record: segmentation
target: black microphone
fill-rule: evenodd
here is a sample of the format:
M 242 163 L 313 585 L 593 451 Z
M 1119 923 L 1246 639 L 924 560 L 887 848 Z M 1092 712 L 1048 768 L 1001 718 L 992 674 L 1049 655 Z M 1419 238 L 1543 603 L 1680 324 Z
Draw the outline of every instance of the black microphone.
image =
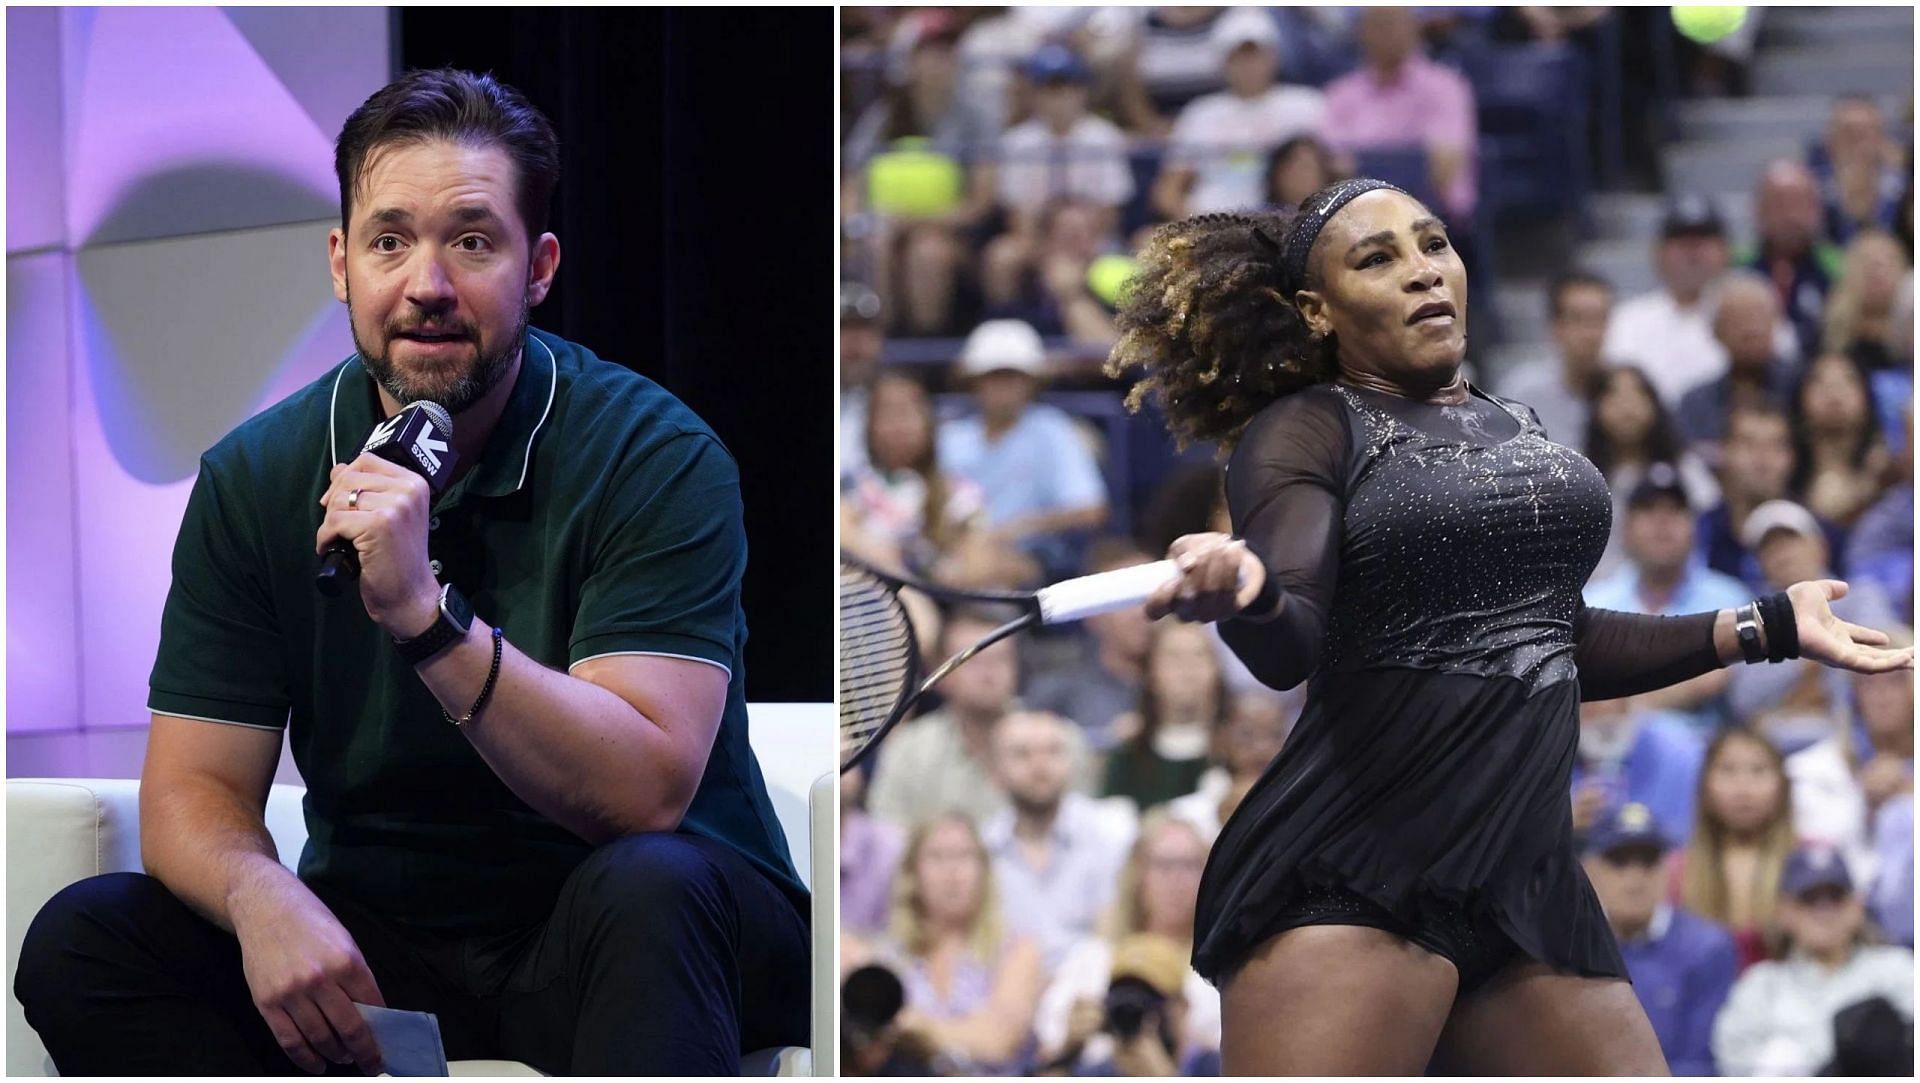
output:
M 376 426 L 361 450 L 409 469 L 425 478 L 436 495 L 444 490 L 458 456 L 452 449 L 452 425 L 449 413 L 438 403 L 416 400 Z M 350 541 L 337 539 L 323 552 L 315 586 L 324 597 L 339 597 L 347 583 L 357 578 L 360 572 L 356 550 Z

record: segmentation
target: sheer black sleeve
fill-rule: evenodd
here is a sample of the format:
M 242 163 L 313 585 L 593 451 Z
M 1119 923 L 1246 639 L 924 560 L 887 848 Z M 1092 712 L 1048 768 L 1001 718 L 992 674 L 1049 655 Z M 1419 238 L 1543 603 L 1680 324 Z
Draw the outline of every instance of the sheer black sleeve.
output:
M 1675 616 L 1642 615 L 1587 607 L 1583 603 L 1574 621 L 1575 655 L 1583 702 L 1619 698 L 1667 687 L 1722 667 L 1712 633 L 1718 611 Z
M 1243 617 L 1219 623 L 1222 637 L 1258 680 L 1274 689 L 1289 689 L 1311 674 L 1319 662 L 1327 613 L 1334 593 L 1340 548 L 1349 429 L 1344 405 L 1323 389 L 1310 389 L 1287 397 L 1255 416 L 1238 442 L 1227 469 L 1226 490 L 1233 531 L 1265 565 L 1269 587 Z

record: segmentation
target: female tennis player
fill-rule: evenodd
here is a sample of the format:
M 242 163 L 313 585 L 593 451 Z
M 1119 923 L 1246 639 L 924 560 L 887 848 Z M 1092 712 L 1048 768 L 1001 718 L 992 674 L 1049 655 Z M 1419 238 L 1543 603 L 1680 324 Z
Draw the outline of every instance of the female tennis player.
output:
M 1280 754 L 1222 829 L 1200 886 L 1194 967 L 1223 989 L 1223 1059 L 1228 1074 L 1418 1075 L 1431 1066 L 1472 1074 L 1664 1074 L 1667 1066 L 1573 846 L 1569 792 L 1581 700 L 1621 697 L 1673 684 L 1731 662 L 1805 657 L 1867 673 L 1912 666 L 1912 649 L 1885 650 L 1886 635 L 1836 619 L 1827 604 L 1847 591 L 1840 581 L 1810 581 L 1736 609 L 1666 619 L 1586 609 L 1580 592 L 1608 537 L 1610 506 L 1602 475 L 1580 454 L 1547 440 L 1531 409 L 1487 394 L 1463 379 L 1468 282 L 1443 225 L 1423 204 L 1389 184 L 1364 178 L 1321 189 L 1295 215 L 1201 216 L 1165 226 L 1149 244 L 1125 309 L 1110 372 L 1146 369 L 1131 398 L 1158 397 L 1176 436 L 1232 445 L 1227 484 L 1233 535 L 1187 535 L 1171 549 L 1184 573 L 1149 599 L 1149 614 L 1220 623 L 1226 642 L 1264 683 L 1285 689 L 1311 676 L 1306 710 Z

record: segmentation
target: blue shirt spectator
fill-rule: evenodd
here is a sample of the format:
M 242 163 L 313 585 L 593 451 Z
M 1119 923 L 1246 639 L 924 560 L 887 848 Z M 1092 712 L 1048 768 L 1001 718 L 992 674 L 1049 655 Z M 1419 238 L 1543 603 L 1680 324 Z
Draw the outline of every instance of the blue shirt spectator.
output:
M 1571 788 L 1576 795 L 1591 785 L 1600 792 L 1600 807 L 1614 807 L 1631 802 L 1647 805 L 1660 823 L 1674 825 L 1674 842 L 1685 843 L 1693 820 L 1694 795 L 1704 759 L 1704 742 L 1697 731 L 1662 712 L 1632 712 L 1624 700 L 1582 704 L 1580 743 Z
M 1583 864 L 1620 946 L 1630 978 L 1674 1075 L 1716 1075 L 1711 1043 L 1713 1023 L 1734 982 L 1737 970 L 1737 952 L 1731 935 L 1714 922 L 1663 901 L 1665 858 L 1672 844 L 1652 812 L 1643 804 L 1628 802 L 1605 816 L 1588 835 Z
M 959 377 L 968 382 L 980 412 L 942 424 L 939 439 L 940 467 L 975 480 L 985 492 L 988 528 L 1004 533 L 1025 551 L 1038 557 L 1050 575 L 1076 571 L 1074 553 L 1079 536 L 1105 523 L 1108 507 L 1105 483 L 1090 447 L 1066 412 L 1034 400 L 1042 384 L 1045 356 L 1040 338 L 1030 325 L 1016 320 L 994 320 L 981 324 L 969 337 L 959 360 Z
M 1588 606 L 1649 615 L 1679 615 L 1734 607 L 1751 600 L 1752 593 L 1736 580 L 1699 565 L 1693 558 L 1695 525 L 1686 487 L 1677 469 L 1668 463 L 1653 463 L 1628 497 L 1622 536 L 1628 563 L 1610 576 L 1590 583 L 1584 592 Z M 1728 678 L 1719 670 L 1654 694 L 1653 702 L 1695 727 L 1710 728 L 1721 716 L 1720 696 Z
M 1867 894 L 1869 909 L 1876 923 L 1888 939 L 1911 949 L 1914 945 L 1914 864 L 1913 795 L 1909 793 L 1890 798 L 1880 809 L 1874 818 L 1873 841 L 1876 856 L 1874 881 Z
M 1729 932 L 1710 920 L 1664 903 L 1659 906 L 1643 937 L 1619 937 L 1621 951 L 1636 993 L 1647 1013 L 1674 1076 L 1716 1075 L 1711 1049 L 1712 1023 L 1735 981 L 1737 967 L 1736 950 Z

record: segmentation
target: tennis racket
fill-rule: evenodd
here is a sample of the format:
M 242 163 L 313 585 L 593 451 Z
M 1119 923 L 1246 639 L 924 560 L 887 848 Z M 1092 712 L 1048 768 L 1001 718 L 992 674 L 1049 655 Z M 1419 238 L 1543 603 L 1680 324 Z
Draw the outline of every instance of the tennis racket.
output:
M 843 553 L 840 570 L 840 718 L 843 773 L 864 761 L 892 727 L 908 714 L 916 702 L 953 670 L 992 644 L 1030 628 L 1079 620 L 1089 616 L 1143 603 L 1154 591 L 1180 574 L 1174 562 L 1167 560 L 1066 580 L 1033 593 L 967 591 L 933 585 L 882 571 Z M 920 651 L 899 592 L 906 588 L 949 603 L 985 603 L 1015 607 L 1020 614 L 953 656 L 921 680 Z

